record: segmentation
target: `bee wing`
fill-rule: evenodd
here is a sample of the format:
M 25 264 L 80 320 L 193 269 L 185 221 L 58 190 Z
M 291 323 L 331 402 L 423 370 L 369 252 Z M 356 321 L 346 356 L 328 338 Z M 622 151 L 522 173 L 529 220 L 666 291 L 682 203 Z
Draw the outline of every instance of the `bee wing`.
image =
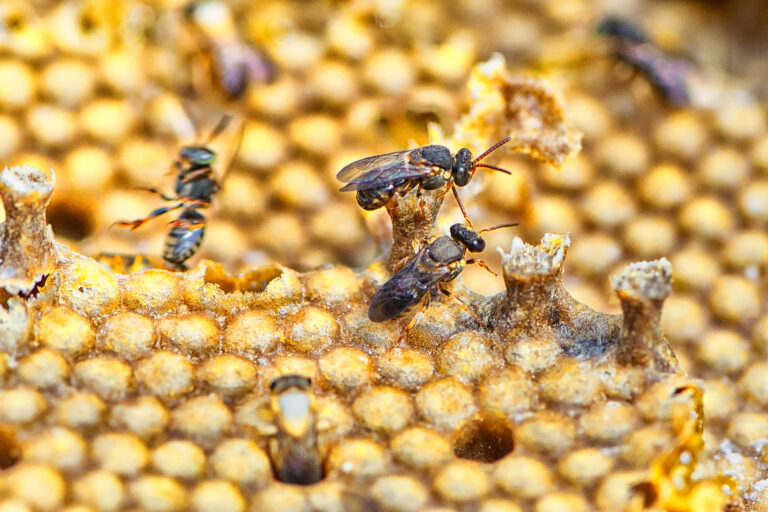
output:
M 398 317 L 421 299 L 428 291 L 445 277 L 451 271 L 444 267 L 439 267 L 433 272 L 426 272 L 418 268 L 417 262 L 425 249 L 421 250 L 398 272 L 389 279 L 374 295 L 369 306 L 368 315 L 373 322 L 380 322 Z
M 398 180 L 430 175 L 433 167 L 424 162 L 414 162 L 411 157 L 412 150 L 407 150 L 368 157 L 349 164 L 342 169 L 337 175 L 338 180 L 347 184 L 340 191 L 365 190 L 379 188 Z

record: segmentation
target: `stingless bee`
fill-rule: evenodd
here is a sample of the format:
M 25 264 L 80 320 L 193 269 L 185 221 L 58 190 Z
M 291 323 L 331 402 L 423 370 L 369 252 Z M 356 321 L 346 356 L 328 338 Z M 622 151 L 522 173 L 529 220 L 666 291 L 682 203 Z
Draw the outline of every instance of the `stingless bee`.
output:
M 628 21 L 616 17 L 610 16 L 603 19 L 598 25 L 596 29 L 597 34 L 611 38 L 613 46 L 612 51 L 616 58 L 644 76 L 656 91 L 662 95 L 672 105 L 682 107 L 690 104 L 689 78 L 693 71 L 690 65 L 683 60 L 671 57 L 655 46 L 641 30 Z
M 184 10 L 185 19 L 191 27 L 205 58 L 212 80 L 229 99 L 241 98 L 251 83 L 258 85 L 271 82 L 275 76 L 274 66 L 263 53 L 245 40 L 236 26 L 235 19 L 230 6 L 221 1 L 204 0 L 190 3 Z
M 318 446 L 316 405 L 314 396 L 311 391 L 311 379 L 299 375 L 291 374 L 276 378 L 270 385 L 271 403 L 277 433 L 271 444 L 271 454 L 276 476 L 279 480 L 288 483 L 307 485 L 315 483 L 323 478 L 323 470 Z
M 477 231 L 463 224 L 453 224 L 450 229 L 450 236 L 441 236 L 431 240 L 421 248 L 416 248 L 415 255 L 406 261 L 398 271 L 376 291 L 369 305 L 368 314 L 370 321 L 381 322 L 399 317 L 421 300 L 421 308 L 408 325 L 397 341 L 401 341 L 413 327 L 418 316 L 428 305 L 431 292 L 435 288 L 442 293 L 455 299 L 463 309 L 475 316 L 459 298 L 453 295 L 444 285 L 457 277 L 467 264 L 477 264 L 495 275 L 482 260 L 474 258 L 465 259 L 466 252 L 482 252 L 485 248 L 486 244 L 480 233 L 506 227 L 516 226 L 518 223 L 499 225 Z
M 206 225 L 206 219 L 199 210 L 210 207 L 214 196 L 218 190 L 226 172 L 218 181 L 212 167 L 217 157 L 216 153 L 206 146 L 222 132 L 223 132 L 231 120 L 231 116 L 224 115 L 203 144 L 183 146 L 174 165 L 178 172 L 175 187 L 176 196 L 168 196 L 154 188 L 139 187 L 138 189 L 155 194 L 169 202 L 178 202 L 174 205 L 154 209 L 147 217 L 131 221 L 117 221 L 113 225 L 135 230 L 150 220 L 171 211 L 181 209 L 181 213 L 178 218 L 170 223 L 172 227 L 165 240 L 163 255 L 163 259 L 177 269 L 186 269 L 185 262 L 197 252 L 201 245 Z
M 412 188 L 418 186 L 424 190 L 435 190 L 449 185 L 467 221 L 471 225 L 456 190 L 456 186 L 463 187 L 469 183 L 477 168 L 486 168 L 510 174 L 508 170 L 479 162 L 512 139 L 508 137 L 500 141 L 473 160 L 471 150 L 461 147 L 454 157 L 446 146 L 438 145 L 430 145 L 408 150 L 372 156 L 348 164 L 338 172 L 337 179 L 346 184 L 340 191 L 357 191 L 357 202 L 364 210 L 375 210 L 389 203 L 396 193 L 404 195 Z

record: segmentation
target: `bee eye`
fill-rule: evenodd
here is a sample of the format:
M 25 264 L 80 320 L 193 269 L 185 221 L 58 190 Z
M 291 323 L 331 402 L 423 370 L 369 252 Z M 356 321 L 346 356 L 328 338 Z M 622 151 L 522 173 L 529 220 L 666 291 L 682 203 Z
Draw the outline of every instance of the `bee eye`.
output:
M 485 250 L 486 245 L 485 241 L 481 238 L 477 238 L 479 239 L 473 241 L 471 249 L 472 252 L 481 252 Z

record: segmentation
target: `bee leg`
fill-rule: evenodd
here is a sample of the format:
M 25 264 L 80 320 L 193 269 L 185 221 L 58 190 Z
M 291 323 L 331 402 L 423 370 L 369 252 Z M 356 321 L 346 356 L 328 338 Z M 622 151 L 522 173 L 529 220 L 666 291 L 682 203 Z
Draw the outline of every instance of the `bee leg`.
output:
M 453 182 L 451 181 L 446 182 L 446 186 L 442 192 L 436 196 L 436 199 L 440 199 L 444 198 L 444 197 L 453 186 Z
M 206 208 L 211 205 L 211 201 L 198 200 L 184 197 L 180 197 L 179 200 L 182 201 L 185 207 L 192 208 Z
M 157 195 L 166 201 L 176 201 L 180 199 L 177 197 L 171 197 L 166 195 L 159 191 L 155 188 L 147 187 L 134 187 L 134 190 L 146 192 Z
M 477 316 L 477 314 L 470 309 L 465 302 L 451 292 L 447 289 L 443 287 L 443 283 L 438 283 L 437 287 L 440 292 L 457 302 L 458 306 L 476 320 L 479 324 L 483 325 L 483 321 Z
M 194 180 L 211 174 L 211 167 L 204 167 L 193 171 L 186 175 L 185 174 L 184 178 L 180 181 L 185 182 L 195 181 Z
M 389 350 L 393 350 L 395 345 L 399 345 L 406 337 L 408 333 L 412 330 L 416 323 L 418 319 L 423 313 L 429 304 L 430 300 L 430 294 L 426 293 L 421 306 L 419 310 L 413 317 L 396 341 L 394 345 Z
M 486 263 L 482 260 L 480 259 L 474 258 L 466 261 L 466 264 L 476 264 L 496 277 L 498 277 L 498 274 L 488 267 Z
M 403 268 L 403 267 L 410 259 L 410 257 L 404 257 L 393 266 L 393 274 L 396 273 Z M 413 240 L 412 243 L 413 253 L 415 254 L 419 252 L 421 245 L 420 240 Z
M 473 226 L 472 223 L 468 217 L 464 206 L 459 196 L 456 188 L 454 184 L 451 184 L 451 189 L 458 205 L 466 222 L 467 226 L 471 228 Z
M 150 220 L 166 213 L 183 207 L 183 202 L 173 206 L 159 208 L 154 210 L 146 217 L 132 221 L 117 221 L 112 224 L 110 228 L 114 226 L 131 228 L 131 230 L 135 230 Z
M 387 208 L 389 215 L 393 218 L 397 216 L 397 209 L 398 202 L 394 200 L 394 195 L 393 197 L 387 204 Z
M 178 174 L 183 170 L 183 166 L 181 161 L 179 160 L 175 160 L 173 164 L 174 165 L 169 166 L 169 169 L 165 172 L 165 176 L 177 175 Z
M 179 219 L 168 222 L 170 226 L 177 227 L 181 227 L 189 230 L 193 230 L 203 228 L 206 224 L 204 220 L 200 221 L 192 221 L 184 219 Z
M 393 270 L 393 274 L 394 274 L 400 271 L 403 267 L 409 260 L 409 259 L 410 258 L 407 257 L 403 258 L 394 265 Z
M 426 204 L 424 199 L 423 196 L 423 188 L 419 187 L 416 192 L 416 197 L 418 198 L 419 202 L 419 208 L 422 215 L 422 217 L 427 218 L 427 216 L 425 208 Z

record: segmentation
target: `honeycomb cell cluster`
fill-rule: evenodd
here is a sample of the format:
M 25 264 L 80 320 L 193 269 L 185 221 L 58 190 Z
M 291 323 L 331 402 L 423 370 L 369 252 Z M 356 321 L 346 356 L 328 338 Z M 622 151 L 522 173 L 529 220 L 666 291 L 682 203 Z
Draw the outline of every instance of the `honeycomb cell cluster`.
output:
M 206 261 L 186 273 L 154 269 L 119 275 L 59 244 L 51 251 L 58 265 L 33 296 L 9 296 L 4 311 L 4 389 L 0 397 L 0 417 L 9 430 L 9 444 L 21 450 L 3 474 L 4 503 L 51 511 L 68 505 L 113 510 L 133 506 L 151 510 L 279 510 L 308 510 L 417 510 L 442 503 L 517 510 L 531 502 L 536 509 L 617 510 L 643 504 L 664 504 L 682 492 L 693 508 L 698 502 L 723 507 L 735 500 L 735 484 L 696 463 L 702 451 L 702 394 L 697 384 L 684 376 L 659 325 L 661 304 L 670 290 L 670 264 L 665 260 L 628 266 L 613 282 L 625 314 L 614 316 L 598 313 L 572 299 L 559 280 L 570 241 L 567 236 L 547 235 L 537 247 L 515 238 L 503 264 L 507 292 L 491 298 L 472 298 L 463 286 L 453 290 L 484 314 L 480 323 L 449 301 L 432 307 L 402 345 L 397 343 L 402 323 L 373 324 L 363 313 L 365 291 L 381 274 L 375 268 L 356 272 L 340 265 L 303 273 L 276 266 L 254 291 L 254 275 L 213 281 Z M 276 410 L 270 407 L 269 389 L 278 376 L 308 376 L 316 406 L 317 447 L 312 456 L 325 467 L 321 482 L 305 486 L 280 482 L 275 473 Z M 5 224 L 22 232 L 42 217 L 16 216 L 10 209 Z M 3 173 L 37 174 L 32 168 L 13 168 Z M 697 479 L 676 480 L 699 469 Z
M 768 156 L 761 10 L 748 2 L 459 1 L 351 2 L 86 0 L 30 2 L 3 0 L 0 14 L 0 197 L 0 510 L 395 511 L 768 510 L 765 443 L 768 438 L 768 323 L 764 273 L 768 259 Z M 434 143 L 480 152 L 507 135 L 514 141 L 487 161 L 512 173 L 482 172 L 458 192 L 477 228 L 520 220 L 519 228 L 485 233 L 490 250 L 481 255 L 498 277 L 470 264 L 449 288 L 463 303 L 435 297 L 402 342 L 396 342 L 412 316 L 376 324 L 367 315 L 368 302 L 399 262 L 413 254 L 413 241 L 444 233 L 463 218 L 451 195 L 410 193 L 385 209 L 364 213 L 334 179 L 337 171 L 357 158 Z M 221 185 L 209 210 L 202 248 L 185 273 L 165 270 L 159 261 L 168 224 L 158 220 L 134 231 L 109 227 L 118 220 L 141 218 L 163 201 L 135 187 L 173 188 L 173 163 L 182 144 L 202 142 L 224 112 L 237 124 L 211 141 Z M 309 377 L 322 479 L 308 486 L 278 481 L 275 453 L 282 449 L 270 385 L 286 374 Z M 616 46 L 593 30 L 606 14 L 621 15 L 646 31 L 652 51 L 683 57 L 689 105 L 674 105 L 653 80 L 616 57 Z M 222 82 L 222 71 L 243 71 L 218 59 L 214 50 L 241 45 L 262 61 L 238 94 L 238 82 Z

